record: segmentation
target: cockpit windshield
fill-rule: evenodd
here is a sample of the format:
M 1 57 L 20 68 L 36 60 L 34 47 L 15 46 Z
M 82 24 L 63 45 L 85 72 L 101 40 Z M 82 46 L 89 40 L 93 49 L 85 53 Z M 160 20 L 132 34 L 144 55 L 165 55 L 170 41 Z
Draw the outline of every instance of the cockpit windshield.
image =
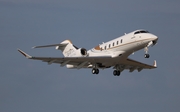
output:
M 141 31 L 137 31 L 133 34 L 145 33 L 149 33 L 150 32 L 143 30 L 139 30 Z

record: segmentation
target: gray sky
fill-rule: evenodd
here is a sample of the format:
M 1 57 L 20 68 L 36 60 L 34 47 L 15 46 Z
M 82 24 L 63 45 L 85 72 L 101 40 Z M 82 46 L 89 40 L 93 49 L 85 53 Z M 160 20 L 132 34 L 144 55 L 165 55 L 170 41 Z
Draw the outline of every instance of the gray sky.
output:
M 180 16 L 180 0 L 175 0 L 171 1 L 167 0 L 128 0 L 124 1 L 116 0 L 93 0 L 89 1 L 79 0 L 25 0 L 0 0 L 0 49 L 1 53 L 0 57 L 0 112 L 71 112 L 69 111 L 77 112 L 120 112 L 138 112 L 142 111 L 151 112 L 176 112 L 180 111 L 180 75 L 179 66 L 180 60 L 179 58 L 180 54 L 179 50 L 180 46 L 179 42 Z M 159 37 L 158 44 L 150 49 L 150 59 L 144 59 L 144 54 L 143 50 L 139 51 L 130 57 L 139 61 L 152 64 L 154 59 L 157 59 L 158 68 L 153 70 L 144 70 L 139 73 L 137 71 L 130 73 L 127 71 L 122 72 L 121 77 L 115 77 L 112 75 L 113 69 L 101 70 L 99 75 L 91 75 L 91 69 L 73 70 L 69 70 L 56 64 L 49 65 L 40 61 L 36 61 L 25 59 L 22 55 L 17 52 L 17 47 L 34 56 L 62 56 L 61 52 L 57 51 L 53 48 L 41 49 L 30 49 L 36 45 L 41 45 L 59 43 L 66 39 L 70 39 L 77 46 L 89 49 L 101 43 L 138 29 L 146 29 Z

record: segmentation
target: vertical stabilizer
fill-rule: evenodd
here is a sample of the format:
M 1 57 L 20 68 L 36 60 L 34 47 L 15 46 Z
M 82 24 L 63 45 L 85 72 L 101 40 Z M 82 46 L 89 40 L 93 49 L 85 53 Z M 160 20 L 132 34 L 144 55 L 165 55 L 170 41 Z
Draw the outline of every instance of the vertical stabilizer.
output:
M 66 40 L 60 43 L 61 44 L 65 46 L 57 46 L 56 49 L 61 50 L 64 56 L 66 57 L 70 57 L 74 55 L 75 54 L 75 50 L 76 52 L 78 48 L 74 46 L 70 40 Z

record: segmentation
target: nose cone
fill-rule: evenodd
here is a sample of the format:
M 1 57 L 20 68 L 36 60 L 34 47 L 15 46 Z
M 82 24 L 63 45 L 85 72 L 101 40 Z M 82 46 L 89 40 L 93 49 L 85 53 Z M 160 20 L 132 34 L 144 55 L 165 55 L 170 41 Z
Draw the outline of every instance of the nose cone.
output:
M 152 37 L 153 40 L 158 40 L 158 37 L 154 35 Z
M 145 35 L 145 38 L 150 40 L 153 41 L 158 39 L 158 37 L 156 35 L 149 33 Z
M 157 43 L 158 39 L 158 37 L 154 35 L 152 37 L 153 46 L 154 45 Z

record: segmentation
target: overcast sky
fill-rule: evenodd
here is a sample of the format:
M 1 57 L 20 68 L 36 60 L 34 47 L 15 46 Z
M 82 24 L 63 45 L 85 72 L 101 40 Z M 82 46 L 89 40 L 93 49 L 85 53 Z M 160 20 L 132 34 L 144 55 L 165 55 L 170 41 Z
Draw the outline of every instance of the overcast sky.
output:
M 165 112 L 176 112 L 180 111 L 180 50 L 179 38 L 180 28 L 180 1 L 178 0 L 130 0 L 93 0 L 89 1 L 81 0 L 0 0 L 0 88 L 0 112 L 88 112 Z M 124 34 L 139 29 L 145 29 L 158 36 L 159 38 L 157 45 L 149 48 L 150 58 L 145 60 L 143 50 L 139 51 L 130 57 L 139 61 L 151 64 L 157 59 L 158 68 L 151 70 L 143 70 L 139 73 L 136 71 L 130 74 L 127 70 L 122 72 L 120 77 L 114 77 L 112 73 L 113 69 L 100 70 L 100 75 L 91 75 L 91 69 L 70 70 L 65 67 L 61 67 L 56 64 L 49 65 L 40 61 L 29 60 L 23 57 L 16 49 L 19 48 L 34 56 L 62 56 L 61 52 L 53 48 L 39 49 L 30 49 L 36 45 L 42 45 L 59 43 L 66 39 L 70 39 L 76 46 L 88 49 L 92 48 L 97 45 L 123 35 Z

